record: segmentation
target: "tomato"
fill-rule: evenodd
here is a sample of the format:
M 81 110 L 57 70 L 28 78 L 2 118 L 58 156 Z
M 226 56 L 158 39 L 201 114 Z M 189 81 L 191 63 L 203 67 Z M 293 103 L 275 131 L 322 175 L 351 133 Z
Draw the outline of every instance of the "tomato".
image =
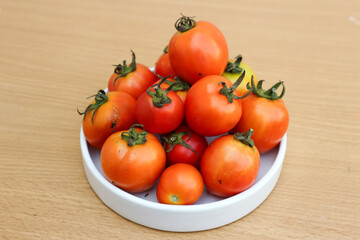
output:
M 255 84 L 257 83 L 257 78 L 254 72 L 246 63 L 242 62 L 242 57 L 243 56 L 239 55 L 235 58 L 235 61 L 230 59 L 225 70 L 222 76 L 226 78 L 232 82 L 233 83 L 238 79 L 241 74 L 245 71 L 246 73 L 243 80 L 237 89 L 240 95 L 244 95 L 245 94 L 249 91 L 246 86 L 251 83 L 251 77 L 253 76 Z
M 82 127 L 83 127 L 83 131 L 88 143 L 96 148 L 101 148 L 107 137 L 108 137 L 113 133 L 122 130 L 127 129 L 136 122 L 135 115 L 136 100 L 128 94 L 123 92 L 111 92 L 107 94 L 102 90 L 99 90 L 91 104 L 86 109 L 83 113 L 77 112 L 81 115 L 84 115 Z
M 173 77 L 175 77 L 176 76 L 171 66 L 168 51 L 168 46 L 165 46 L 167 47 L 163 50 L 163 54 L 160 56 L 155 65 L 155 71 L 154 69 L 155 75 L 159 75 L 164 77 L 170 75 Z
M 237 85 L 241 82 L 241 78 L 232 87 L 230 81 L 223 77 L 218 75 L 211 75 L 203 78 L 197 82 L 190 88 L 185 101 L 185 118 L 188 126 L 197 133 L 204 136 L 213 136 L 223 134 L 231 130 L 239 121 L 242 114 L 242 105 L 236 89 Z M 240 76 L 243 77 L 244 73 Z
M 185 163 L 190 164 L 197 168 L 200 168 L 200 163 L 201 157 L 208 145 L 206 138 L 203 136 L 199 135 L 192 131 L 185 125 L 182 125 L 173 132 L 168 136 L 162 138 L 164 142 L 164 148 L 166 152 L 167 165 L 172 165 L 176 163 Z
M 233 135 L 225 135 L 213 141 L 205 151 L 201 160 L 201 173 L 203 177 L 205 185 L 210 193 L 222 197 L 229 197 L 239 193 L 251 187 L 255 181 L 259 171 L 260 163 L 260 155 L 257 149 L 251 140 L 251 131 L 244 133 L 237 133 Z
M 165 168 L 166 160 L 165 152 L 160 142 L 155 135 L 134 127 L 140 126 L 138 124 L 134 124 L 128 131 L 122 131 L 112 134 L 105 142 L 101 150 L 100 158 L 103 171 L 106 179 L 116 186 L 128 192 L 134 193 L 146 191 L 152 187 L 156 182 Z
M 166 204 L 185 205 L 190 205 L 195 203 L 201 196 L 203 192 L 204 187 L 204 183 L 202 177 L 200 173 L 194 166 L 187 164 L 182 163 L 178 163 L 167 168 L 162 174 L 158 183 L 156 191 L 158 202 Z
M 163 82 L 167 80 L 164 77 L 160 83 L 150 87 L 147 91 L 142 94 L 137 101 L 136 105 L 135 114 L 138 123 L 143 124 L 146 130 L 153 133 L 162 134 L 170 132 L 176 129 L 182 122 L 184 118 L 184 105 L 182 101 L 179 96 L 175 93 L 171 91 L 171 87 L 165 90 L 160 87 Z
M 289 122 L 289 114 L 285 105 L 281 98 L 284 96 L 285 88 L 283 82 L 279 82 L 266 91 L 265 92 L 262 88 L 263 79 L 253 88 L 253 93 L 251 94 L 242 101 L 243 111 L 243 115 L 237 125 L 235 126 L 234 131 L 242 132 L 243 131 L 250 128 L 254 129 L 254 134 L 252 137 L 260 153 L 264 153 L 275 147 L 281 140 L 287 130 Z M 279 97 L 276 93 L 276 89 L 281 85 L 283 86 L 283 90 Z M 255 83 L 251 84 L 255 86 Z
M 144 92 L 145 92 L 147 88 L 153 84 L 156 80 L 154 75 L 149 68 L 142 64 L 136 63 L 135 56 L 134 52 L 132 52 L 132 60 L 131 64 L 127 67 L 125 59 L 123 65 L 120 64 L 116 66 L 114 72 L 110 78 L 108 82 L 108 87 L 109 91 L 122 91 L 127 93 L 131 95 L 136 99 Z
M 177 76 L 192 85 L 203 76 L 214 75 L 221 75 L 225 69 L 228 61 L 228 48 L 226 40 L 220 30 L 210 22 L 202 21 L 197 22 L 190 18 L 184 16 L 177 20 L 175 26 L 178 31 L 174 34 L 169 43 L 168 51 L 171 65 L 173 70 Z
M 168 77 L 166 81 L 162 83 L 161 88 L 164 89 L 168 88 L 168 87 L 174 83 L 177 83 L 177 85 L 173 87 L 172 86 L 172 91 L 174 91 L 180 98 L 183 102 L 184 104 L 186 97 L 186 96 L 190 87 L 188 83 L 176 77 L 175 78 L 169 77 Z M 154 83 L 157 84 L 161 82 L 161 79 L 157 81 Z

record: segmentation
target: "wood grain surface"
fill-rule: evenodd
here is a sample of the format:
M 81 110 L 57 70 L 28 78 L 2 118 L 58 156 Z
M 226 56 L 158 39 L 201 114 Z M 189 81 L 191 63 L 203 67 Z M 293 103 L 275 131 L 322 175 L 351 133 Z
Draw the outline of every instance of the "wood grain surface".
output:
M 0 0 L 0 239 L 293 239 L 360 239 L 360 19 L 360 1 L 346 1 L 179 1 L 145 0 L 119 1 L 90 1 Z M 288 88 L 284 100 L 289 111 L 288 147 L 282 172 L 278 184 L 265 202 L 247 216 L 229 225 L 211 230 L 192 233 L 177 233 L 160 231 L 141 226 L 125 219 L 104 205 L 92 190 L 85 177 L 79 143 L 79 133 L 82 118 L 76 112 L 76 108 L 83 109 L 88 105 L 87 97 L 106 87 L 114 65 L 131 58 L 130 49 L 137 53 L 137 61 L 152 67 L 175 31 L 173 24 L 181 13 L 212 22 L 222 31 L 228 41 L 230 58 L 242 53 L 244 61 L 251 66 L 259 78 L 272 82 L 283 80 Z

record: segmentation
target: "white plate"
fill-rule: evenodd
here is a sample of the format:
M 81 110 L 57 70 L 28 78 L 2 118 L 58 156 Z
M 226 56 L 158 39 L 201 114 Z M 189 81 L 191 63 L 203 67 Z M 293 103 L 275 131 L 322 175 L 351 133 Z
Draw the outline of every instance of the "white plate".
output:
M 100 151 L 88 144 L 81 128 L 80 135 L 80 141 L 84 167 L 87 178 L 93 190 L 104 203 L 110 208 L 122 216 L 136 223 L 152 228 L 169 231 L 184 232 L 206 230 L 222 226 L 238 220 L 252 211 L 260 205 L 269 195 L 277 183 L 283 164 L 286 148 L 287 140 L 286 133 L 279 145 L 269 152 L 261 155 L 261 161 L 259 173 L 255 183 L 252 187 L 241 193 L 228 198 L 218 198 L 208 193 L 206 188 L 201 197 L 196 204 L 183 206 L 162 204 L 158 203 L 156 197 L 156 186 L 150 190 L 139 194 L 130 194 L 116 187 L 106 180 L 103 174 L 100 162 Z M 215 138 L 209 138 L 208 141 L 212 141 Z

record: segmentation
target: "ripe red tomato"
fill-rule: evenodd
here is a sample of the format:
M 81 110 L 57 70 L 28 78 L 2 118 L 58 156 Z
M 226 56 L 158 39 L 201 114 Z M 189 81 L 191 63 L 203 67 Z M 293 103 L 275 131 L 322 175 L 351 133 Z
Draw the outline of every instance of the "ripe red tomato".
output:
M 242 57 L 243 56 L 239 55 L 235 58 L 235 61 L 230 59 L 225 70 L 222 76 L 226 78 L 232 82 L 233 83 L 237 80 L 244 70 L 246 73 L 243 80 L 239 86 L 238 85 L 237 89 L 240 95 L 244 95 L 245 94 L 249 91 L 247 88 L 247 84 L 251 84 L 251 77 L 253 76 L 255 84 L 257 84 L 257 78 L 253 70 L 246 63 L 242 62 Z
M 166 152 L 167 165 L 172 165 L 178 163 L 186 163 L 192 165 L 197 168 L 200 168 L 200 163 L 201 157 L 208 145 L 206 138 L 200 135 L 199 135 L 192 131 L 185 125 L 182 125 L 173 132 L 168 136 L 162 138 L 164 142 L 164 148 Z
M 153 84 L 156 80 L 154 75 L 149 68 L 142 64 L 136 63 L 135 56 L 134 52 L 132 52 L 132 60 L 131 64 L 127 67 L 125 59 L 123 65 L 120 64 L 116 66 L 114 72 L 110 78 L 108 83 L 108 87 L 109 91 L 122 91 L 127 93 L 131 95 L 136 99 L 144 92 L 145 92 L 147 88 Z
M 185 80 L 192 85 L 203 76 L 214 75 L 221 75 L 225 69 L 228 61 L 228 48 L 227 43 L 223 35 L 217 27 L 208 22 L 202 21 L 196 22 L 190 18 L 184 16 L 177 20 L 175 26 L 178 31 L 173 36 L 170 41 L 168 49 L 170 61 L 173 70 L 178 77 Z
M 283 82 L 279 82 L 266 91 L 265 92 L 262 88 L 263 79 L 253 89 L 253 93 L 251 94 L 242 101 L 243 111 L 243 115 L 237 125 L 235 126 L 234 131 L 242 132 L 250 128 L 254 129 L 254 133 L 252 137 L 260 153 L 264 153 L 272 149 L 279 143 L 286 132 L 289 124 L 289 115 L 286 107 L 282 99 L 285 92 L 285 88 Z M 276 89 L 281 85 L 283 86 L 283 90 L 279 97 L 276 93 Z M 255 83 L 251 83 L 254 87 Z
M 168 133 L 176 129 L 182 122 L 184 118 L 184 105 L 181 99 L 176 93 L 172 92 L 170 87 L 165 90 L 161 89 L 161 85 L 166 79 L 165 77 L 160 83 L 154 86 L 149 87 L 149 89 L 141 95 L 137 101 L 136 105 L 135 114 L 138 123 L 143 124 L 145 129 L 150 132 L 160 134 Z
M 168 51 L 168 46 L 165 46 L 167 47 L 163 50 L 163 54 L 160 56 L 155 65 L 155 75 L 159 75 L 164 77 L 170 75 L 172 76 L 172 78 L 176 76 L 171 66 Z
M 203 192 L 204 184 L 202 177 L 200 173 L 194 166 L 187 164 L 182 163 L 178 163 L 169 167 L 163 172 L 161 176 L 156 190 L 158 202 L 166 204 L 185 205 L 190 205 L 195 203 L 201 196 Z
M 251 133 L 250 131 L 242 134 L 238 133 L 234 135 L 227 135 L 220 137 L 211 143 L 204 153 L 201 160 L 201 173 L 203 177 L 205 185 L 210 193 L 222 197 L 229 197 L 239 193 L 249 188 L 255 182 L 260 166 L 260 155 L 257 149 L 250 140 Z
M 95 100 L 89 105 L 83 113 L 78 112 L 79 114 L 84 115 L 83 122 L 83 131 L 88 143 L 97 148 L 101 148 L 106 139 L 113 133 L 122 130 L 127 129 L 136 122 L 135 115 L 136 100 L 128 94 L 123 92 L 111 92 L 107 94 L 101 89 L 95 96 Z
M 128 192 L 134 193 L 146 191 L 152 187 L 156 182 L 165 168 L 166 160 L 165 152 L 159 140 L 152 134 L 135 127 L 139 126 L 138 124 L 134 124 L 128 131 L 122 131 L 112 134 L 105 142 L 102 148 L 100 157 L 101 161 L 101 165 L 106 179 L 118 187 Z
M 166 89 L 171 85 L 175 83 L 177 83 L 177 85 L 171 88 L 181 99 L 183 102 L 184 104 L 186 97 L 186 96 L 190 87 L 188 83 L 176 77 L 175 78 L 169 77 L 168 77 L 165 82 L 162 83 L 161 86 L 162 89 Z M 161 82 L 161 79 L 157 81 L 154 83 L 157 84 Z
M 230 81 L 223 77 L 218 75 L 211 75 L 203 78 L 197 82 L 190 88 L 185 101 L 185 116 L 187 124 L 192 130 L 203 136 L 213 136 L 223 134 L 233 129 L 240 119 L 242 112 L 241 102 L 237 96 L 236 83 L 232 87 Z M 239 78 L 238 84 L 241 79 Z M 241 75 L 243 78 L 244 74 Z

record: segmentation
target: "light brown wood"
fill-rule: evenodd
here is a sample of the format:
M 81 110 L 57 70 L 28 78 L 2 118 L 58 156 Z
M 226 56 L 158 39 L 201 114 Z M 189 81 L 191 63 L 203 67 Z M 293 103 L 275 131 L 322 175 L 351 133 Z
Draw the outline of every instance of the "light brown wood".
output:
M 360 83 L 360 1 L 187 1 L 84 1 L 1 0 L 0 6 L 0 239 L 234 239 L 360 239 Z M 76 108 L 83 109 L 88 103 L 86 97 L 106 86 L 114 65 L 130 58 L 130 48 L 136 52 L 138 62 L 152 67 L 175 30 L 173 25 L 181 13 L 215 23 L 227 38 L 231 58 L 241 53 L 260 79 L 270 82 L 285 80 L 287 91 L 284 100 L 290 113 L 290 125 L 288 131 L 288 146 L 284 166 L 278 183 L 271 195 L 252 213 L 238 221 L 217 229 L 194 233 L 171 233 L 150 229 L 128 221 L 105 206 L 90 188 L 84 173 L 79 143 L 79 132 L 82 118 L 76 113 Z

